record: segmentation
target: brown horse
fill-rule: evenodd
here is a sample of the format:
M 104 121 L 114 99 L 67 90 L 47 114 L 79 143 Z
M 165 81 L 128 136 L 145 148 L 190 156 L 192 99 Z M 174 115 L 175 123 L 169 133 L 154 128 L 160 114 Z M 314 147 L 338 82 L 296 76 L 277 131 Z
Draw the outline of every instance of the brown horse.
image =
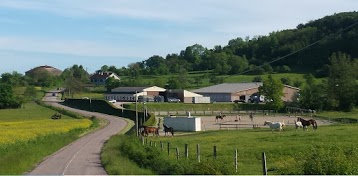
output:
M 143 136 L 148 136 L 149 133 L 153 133 L 153 136 L 157 136 L 158 138 L 159 134 L 159 128 L 146 126 L 141 126 L 142 129 L 141 134 Z
M 313 129 L 314 130 L 318 129 L 317 128 L 317 123 L 314 119 L 306 120 L 300 117 L 298 117 L 297 120 L 297 122 L 301 122 L 303 127 L 303 131 L 304 130 L 308 131 L 307 126 L 310 126 L 312 123 Z
M 217 115 L 215 119 L 215 123 L 216 121 L 217 123 L 218 119 L 221 119 L 221 121 L 225 119 L 223 118 L 227 116 L 225 115 Z

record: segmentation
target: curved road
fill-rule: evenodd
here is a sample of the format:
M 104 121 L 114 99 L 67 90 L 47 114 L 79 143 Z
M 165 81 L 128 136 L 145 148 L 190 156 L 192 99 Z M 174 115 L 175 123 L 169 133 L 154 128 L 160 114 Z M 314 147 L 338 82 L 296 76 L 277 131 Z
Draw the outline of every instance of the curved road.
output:
M 101 150 L 104 144 L 109 138 L 111 136 L 116 134 L 127 126 L 127 122 L 121 118 L 104 114 L 91 112 L 75 109 L 65 106 L 61 105 L 57 103 L 58 101 L 55 96 L 51 93 L 47 93 L 43 100 L 54 106 L 78 113 L 85 116 L 94 116 L 105 119 L 109 121 L 109 125 L 101 129 L 91 133 L 77 140 L 50 156 L 29 173 L 29 175 L 105 175 L 107 174 L 101 164 L 100 156 Z

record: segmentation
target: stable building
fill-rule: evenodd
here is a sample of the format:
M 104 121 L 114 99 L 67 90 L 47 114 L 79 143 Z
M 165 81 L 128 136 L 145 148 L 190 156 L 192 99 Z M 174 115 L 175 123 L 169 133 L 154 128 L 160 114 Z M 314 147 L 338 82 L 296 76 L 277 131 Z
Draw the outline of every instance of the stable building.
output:
M 105 94 L 105 99 L 108 100 L 114 100 L 122 102 L 134 102 L 136 101 L 136 97 L 143 96 L 156 96 L 163 95 L 166 90 L 166 89 L 160 87 L 154 86 L 150 86 L 152 87 L 119 87 L 111 90 L 111 92 Z
M 202 88 L 200 89 L 192 90 L 192 92 L 200 94 L 206 97 L 210 97 L 210 98 L 212 102 L 232 102 L 240 100 L 238 101 L 248 102 L 251 95 L 252 95 L 259 92 L 258 88 L 264 84 L 261 82 L 250 82 L 248 83 L 225 83 L 211 86 Z M 284 95 L 282 98 L 283 101 L 288 102 L 292 101 L 293 96 L 298 93 L 301 89 L 292 86 L 284 85 L 284 87 L 283 91 Z

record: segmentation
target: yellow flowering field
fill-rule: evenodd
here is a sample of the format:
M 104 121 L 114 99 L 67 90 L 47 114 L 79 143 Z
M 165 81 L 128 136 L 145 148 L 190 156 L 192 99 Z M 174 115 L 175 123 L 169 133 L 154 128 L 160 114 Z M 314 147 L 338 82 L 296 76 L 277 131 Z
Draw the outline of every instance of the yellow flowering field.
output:
M 88 128 L 93 122 L 87 119 L 72 119 L 68 118 L 68 119 L 55 120 L 51 119 L 33 120 L 14 121 L 10 121 L 0 122 L 0 146 L 3 145 L 13 144 L 19 142 L 24 142 L 32 140 L 42 136 L 46 136 L 51 134 L 66 133 L 73 129 L 84 128 Z

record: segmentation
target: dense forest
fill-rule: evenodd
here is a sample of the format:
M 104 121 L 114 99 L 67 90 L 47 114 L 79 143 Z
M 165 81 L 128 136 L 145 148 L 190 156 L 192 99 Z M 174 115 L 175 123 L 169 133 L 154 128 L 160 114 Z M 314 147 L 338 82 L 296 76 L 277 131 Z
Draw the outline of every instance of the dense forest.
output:
M 345 12 L 326 17 L 303 24 L 299 24 L 296 29 L 289 29 L 270 33 L 268 36 L 258 36 L 242 38 L 231 39 L 226 46 L 217 45 L 212 49 L 208 49 L 199 44 L 195 44 L 187 47 L 178 54 L 168 54 L 165 58 L 157 55 L 152 56 L 142 62 L 132 63 L 127 67 L 117 68 L 114 66 L 103 66 L 101 70 L 114 72 L 119 75 L 123 75 L 136 77 L 142 75 L 158 75 L 198 71 L 211 71 L 217 75 L 236 74 L 263 74 L 275 72 L 287 72 L 312 73 L 317 77 L 324 77 L 328 76 L 328 59 L 334 52 L 342 52 L 347 54 L 354 58 L 358 58 L 358 24 L 358 12 Z

